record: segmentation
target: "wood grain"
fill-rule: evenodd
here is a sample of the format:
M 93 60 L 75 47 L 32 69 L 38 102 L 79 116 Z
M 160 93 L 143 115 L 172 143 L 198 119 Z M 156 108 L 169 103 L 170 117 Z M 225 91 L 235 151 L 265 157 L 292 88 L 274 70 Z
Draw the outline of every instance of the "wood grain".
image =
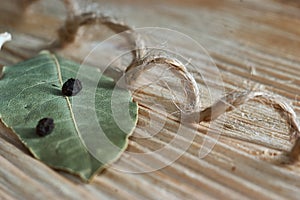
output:
M 161 109 L 152 106 L 153 102 L 159 102 L 174 110 L 169 100 L 159 94 L 168 92 L 162 86 L 154 85 L 134 94 L 134 98 L 140 105 L 138 126 L 130 140 L 128 149 L 116 163 L 97 176 L 91 184 L 83 183 L 75 177 L 52 169 L 32 157 L 11 131 L 2 125 L 0 129 L 0 199 L 176 199 L 298 199 L 300 184 L 300 163 L 282 164 L 286 159 L 285 155 L 293 145 L 289 138 L 289 131 L 286 123 L 274 109 L 256 102 L 249 102 L 238 109 L 227 114 L 226 118 L 218 119 L 217 124 L 225 123 L 224 128 L 215 131 L 221 135 L 212 151 L 203 159 L 198 158 L 199 150 L 206 138 L 210 123 L 204 123 L 186 128 L 186 135 L 178 137 L 179 118 L 175 115 L 169 115 Z M 300 113 L 300 70 L 300 3 L 296 0 L 283 1 L 279 0 L 242 0 L 227 0 L 221 1 L 215 0 L 157 1 L 115 0 L 110 2 L 98 1 L 100 11 L 116 17 L 135 27 L 162 27 L 172 29 L 188 35 L 204 47 L 212 57 L 220 72 L 226 92 L 237 90 L 246 90 L 256 86 L 266 91 L 280 95 L 293 105 L 298 117 Z M 12 32 L 14 41 L 6 44 L 0 54 L 0 64 L 10 65 L 31 57 L 51 43 L 56 38 L 56 30 L 63 24 L 66 14 L 62 2 L 46 0 L 35 1 L 26 6 L 24 1 L 17 7 L 13 6 L 18 0 L 4 2 L 0 8 L 0 30 Z M 57 52 L 73 60 L 82 61 L 94 45 L 113 34 L 104 26 L 90 27 L 82 27 L 75 43 Z M 205 60 L 195 63 L 199 68 L 188 68 L 194 75 L 202 91 L 200 105 L 204 108 L 213 102 L 197 69 L 206 69 Z M 189 148 L 174 162 L 161 169 L 152 172 L 135 174 L 125 172 L 131 170 L 147 171 L 156 164 L 168 162 L 170 155 L 178 153 L 184 143 L 190 143 Z M 145 153 L 154 151 L 167 146 L 169 154 L 154 154 L 147 160 L 137 159 L 129 152 Z M 178 48 L 191 58 L 198 57 L 192 48 L 178 41 Z M 153 70 L 141 77 L 139 81 L 157 77 L 159 73 Z M 163 121 L 165 126 L 156 134 L 148 138 L 142 138 L 155 130 Z M 185 136 L 191 134 L 196 127 L 197 131 L 193 140 L 189 141 Z M 206 70 L 207 79 L 213 83 L 215 75 Z M 223 85 L 214 85 L 209 88 L 212 93 L 218 91 Z M 170 140 L 178 138 L 178 143 L 170 145 Z M 84 1 L 83 6 L 87 8 L 92 1 Z M 89 64 L 97 64 L 100 60 L 94 59 Z M 180 88 L 177 83 L 174 79 L 174 85 Z

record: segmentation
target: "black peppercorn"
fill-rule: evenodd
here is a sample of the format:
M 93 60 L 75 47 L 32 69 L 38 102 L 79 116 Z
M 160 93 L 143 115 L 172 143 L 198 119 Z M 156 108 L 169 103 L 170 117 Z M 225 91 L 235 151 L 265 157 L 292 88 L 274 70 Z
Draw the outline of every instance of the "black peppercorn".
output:
M 71 78 L 69 79 L 63 84 L 62 89 L 62 93 L 67 96 L 73 96 L 77 94 L 81 91 L 82 87 L 82 85 L 80 81 L 77 79 Z
M 40 136 L 45 136 L 51 133 L 53 130 L 55 126 L 54 124 L 54 120 L 51 118 L 44 118 L 39 121 L 37 126 L 36 127 L 36 134 Z

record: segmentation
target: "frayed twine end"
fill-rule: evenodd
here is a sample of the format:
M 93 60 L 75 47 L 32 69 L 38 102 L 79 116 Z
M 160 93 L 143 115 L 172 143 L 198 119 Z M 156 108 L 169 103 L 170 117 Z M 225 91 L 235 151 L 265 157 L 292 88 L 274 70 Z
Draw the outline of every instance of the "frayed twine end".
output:
M 10 33 L 6 32 L 2 33 L 0 35 L 0 51 L 4 43 L 9 42 L 7 41 L 11 41 L 12 37 Z

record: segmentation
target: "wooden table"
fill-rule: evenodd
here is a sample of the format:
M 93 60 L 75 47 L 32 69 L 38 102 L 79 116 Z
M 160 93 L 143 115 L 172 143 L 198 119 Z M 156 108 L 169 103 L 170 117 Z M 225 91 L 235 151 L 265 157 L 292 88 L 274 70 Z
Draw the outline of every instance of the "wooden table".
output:
M 300 163 L 290 164 L 281 164 L 293 144 L 289 139 L 289 128 L 284 120 L 274 109 L 258 102 L 248 102 L 217 122 L 225 125 L 215 133 L 222 135 L 213 149 L 205 158 L 200 159 L 198 154 L 206 135 L 210 123 L 196 124 L 197 132 L 194 139 L 184 154 L 171 164 L 153 172 L 137 174 L 118 170 L 114 167 L 109 167 L 95 178 L 90 184 L 85 184 L 75 177 L 52 169 L 32 157 L 26 149 L 10 131 L 2 125 L 0 129 L 0 199 L 213 199 L 299 199 L 300 177 Z M 222 0 L 191 0 L 143 1 L 131 0 L 119 1 L 115 0 L 107 2 L 99 0 L 99 11 L 118 18 L 135 27 L 164 27 L 184 33 L 202 45 L 213 59 L 220 72 L 225 92 L 249 90 L 254 87 L 278 95 L 286 101 L 291 103 L 299 117 L 300 111 L 299 95 L 300 91 L 300 2 L 296 0 Z M 0 55 L 1 64 L 10 65 L 31 57 L 51 43 L 56 37 L 56 31 L 63 23 L 66 15 L 63 4 L 59 1 L 45 0 L 26 5 L 29 1 L 14 0 L 1 2 L 0 11 L 0 32 L 7 31 L 13 33 L 13 41 L 6 44 Z M 134 94 L 135 100 L 140 104 L 138 124 L 129 143 L 128 152 L 146 153 L 159 149 L 167 145 L 176 135 L 180 121 L 174 116 L 165 117 L 162 112 L 149 104 L 148 98 L 153 98 L 157 88 L 153 86 L 142 92 Z M 74 60 L 81 61 L 90 50 L 92 45 L 114 34 L 103 26 L 90 26 L 81 29 L 76 42 L 56 52 Z M 144 162 L 124 153 L 114 166 L 133 167 L 145 172 L 150 167 Z M 210 99 L 200 75 L 194 74 L 199 86 L 203 89 L 200 97 L 203 109 L 218 99 Z M 149 125 L 150 116 L 154 123 L 166 122 L 164 128 L 152 137 L 145 139 L 138 137 L 156 128 L 155 125 Z M 167 155 L 154 154 L 151 158 L 151 163 L 168 161 Z M 179 49 L 184 49 L 187 55 L 194 55 L 193 48 L 186 46 L 178 46 Z M 169 154 L 174 154 L 180 149 L 180 145 L 172 145 Z M 83 3 L 85 10 L 91 1 Z M 208 80 L 215 80 L 211 75 Z M 187 138 L 182 137 L 182 143 Z M 211 87 L 212 92 L 217 88 Z

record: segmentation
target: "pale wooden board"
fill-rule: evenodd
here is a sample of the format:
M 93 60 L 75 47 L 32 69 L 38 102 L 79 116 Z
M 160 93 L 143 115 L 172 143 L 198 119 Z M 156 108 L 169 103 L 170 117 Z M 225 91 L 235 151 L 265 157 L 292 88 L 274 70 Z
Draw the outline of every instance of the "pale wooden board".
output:
M 218 130 L 222 135 L 211 153 L 202 160 L 197 156 L 204 139 L 209 123 L 201 123 L 195 138 L 188 150 L 172 164 L 162 169 L 150 173 L 136 174 L 122 172 L 111 167 L 96 177 L 92 183 L 86 184 L 72 176 L 53 170 L 31 156 L 26 149 L 9 130 L 1 125 L 0 152 L 0 199 L 172 199 L 298 199 L 300 183 L 300 162 L 290 166 L 279 163 L 286 158 L 282 156 L 292 147 L 286 123 L 274 109 L 255 102 L 250 102 L 235 111 L 228 113 L 223 130 Z M 299 95 L 300 71 L 300 3 L 296 0 L 283 1 L 275 0 L 247 0 L 239 1 L 235 0 L 167 1 L 143 1 L 128 0 L 120 1 L 100 2 L 100 11 L 116 17 L 135 27 L 165 27 L 182 32 L 194 39 L 206 49 L 220 69 L 226 91 L 250 89 L 255 85 L 281 96 L 291 102 L 299 117 L 300 111 Z M 45 0 L 28 6 L 25 13 L 20 12 L 25 8 L 19 1 L 19 7 L 11 6 L 17 0 L 0 2 L 0 31 L 10 31 L 13 35 L 13 41 L 7 44 L 0 53 L 0 63 L 10 65 L 31 57 L 51 42 L 56 37 L 56 31 L 63 23 L 65 16 L 63 5 L 58 1 Z M 136 93 L 134 97 L 140 105 L 138 126 L 130 140 L 127 151 L 144 153 L 153 151 L 167 145 L 171 139 L 175 137 L 179 123 L 175 115 L 165 118 L 161 110 L 150 108 L 150 104 L 161 89 L 157 86 L 147 88 L 143 93 Z M 58 53 L 78 61 L 84 58 L 94 44 L 112 35 L 105 26 L 82 28 L 78 41 Z M 148 169 L 147 162 L 154 164 L 168 160 L 166 155 L 154 155 L 147 161 L 138 160 L 125 152 L 115 165 L 124 169 L 138 169 L 142 171 Z M 149 125 L 149 117 L 158 123 L 165 121 L 165 127 L 157 134 L 149 139 L 137 138 L 156 128 Z M 201 77 L 194 73 L 197 82 L 203 90 L 201 101 L 203 108 L 211 103 Z M 177 43 L 190 57 L 197 56 L 191 47 Z M 174 154 L 181 148 L 174 144 L 169 151 Z M 150 77 L 158 76 L 153 72 L 146 75 Z M 92 60 L 90 64 L 96 64 L 99 60 Z M 207 79 L 214 79 L 213 73 Z M 206 63 L 195 63 L 200 66 Z M 179 141 L 186 142 L 184 137 Z M 85 1 L 87 6 L 90 1 Z

